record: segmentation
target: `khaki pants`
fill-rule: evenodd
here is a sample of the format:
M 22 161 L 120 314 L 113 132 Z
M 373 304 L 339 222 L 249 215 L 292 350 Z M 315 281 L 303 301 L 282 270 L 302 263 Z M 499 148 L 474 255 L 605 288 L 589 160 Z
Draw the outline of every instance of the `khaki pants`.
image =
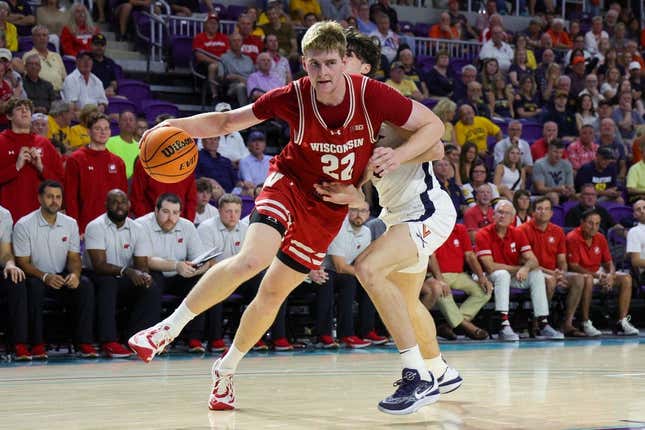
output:
M 458 307 L 454 300 L 452 295 L 445 297 L 440 297 L 437 302 L 437 306 L 452 328 L 456 327 L 461 324 L 463 320 L 471 321 L 479 311 L 489 300 L 491 295 L 485 293 L 477 283 L 468 275 L 464 273 L 444 273 L 443 277 L 445 281 L 452 289 L 461 290 L 467 294 L 468 298 Z

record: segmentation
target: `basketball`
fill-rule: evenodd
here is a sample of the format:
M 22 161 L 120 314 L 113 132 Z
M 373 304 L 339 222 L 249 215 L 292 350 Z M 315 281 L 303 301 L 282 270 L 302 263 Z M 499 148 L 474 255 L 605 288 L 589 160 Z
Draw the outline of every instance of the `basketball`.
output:
M 162 127 L 152 130 L 141 143 L 139 158 L 144 169 L 153 179 L 165 183 L 178 183 L 194 173 L 198 159 L 198 151 L 197 146 L 193 138 L 181 129 L 174 127 Z

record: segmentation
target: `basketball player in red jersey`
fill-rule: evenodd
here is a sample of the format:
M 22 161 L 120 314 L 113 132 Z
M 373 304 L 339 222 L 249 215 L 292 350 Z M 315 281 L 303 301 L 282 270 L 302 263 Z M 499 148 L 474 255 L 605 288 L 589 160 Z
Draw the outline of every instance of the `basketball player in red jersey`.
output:
M 213 266 L 202 278 L 173 314 L 158 324 L 133 336 L 128 343 L 144 361 L 148 362 L 180 333 L 184 326 L 198 314 L 224 300 L 243 282 L 268 267 L 258 292 L 244 313 L 234 340 L 227 354 L 213 364 L 214 385 L 209 401 L 210 410 L 234 410 L 233 374 L 242 358 L 270 326 L 287 295 L 303 281 L 310 269 L 318 269 L 329 245 L 338 232 L 347 212 L 347 206 L 324 202 L 314 189 L 314 184 L 330 181 L 358 185 L 369 162 L 377 175 L 385 175 L 402 163 L 435 151 L 440 159 L 443 149 L 440 140 L 444 130 L 442 122 L 427 108 L 406 98 L 382 83 L 363 77 L 344 74 L 346 40 L 341 26 L 332 22 L 321 22 L 310 27 L 302 40 L 303 64 L 308 76 L 262 96 L 253 104 L 229 112 L 201 114 L 189 118 L 168 120 L 158 126 L 177 126 L 195 137 L 219 136 L 250 127 L 272 117 L 278 117 L 288 122 L 291 130 L 291 142 L 272 161 L 269 175 L 258 198 L 245 241 L 238 254 Z M 403 320 L 393 337 L 401 349 L 402 367 L 416 370 L 419 377 L 406 383 L 404 403 L 417 408 L 427 403 L 434 385 L 419 353 L 403 299 L 400 294 L 390 301 L 395 310 L 387 317 Z M 396 148 L 373 148 L 383 120 L 413 132 L 406 143 Z

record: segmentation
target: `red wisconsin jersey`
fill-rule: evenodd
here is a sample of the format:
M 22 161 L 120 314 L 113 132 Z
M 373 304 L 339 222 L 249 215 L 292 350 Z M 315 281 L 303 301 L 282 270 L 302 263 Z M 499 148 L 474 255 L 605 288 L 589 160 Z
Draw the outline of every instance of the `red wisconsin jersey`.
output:
M 293 179 L 304 193 L 314 192 L 313 184 L 325 181 L 335 181 L 357 185 L 371 156 L 382 122 L 386 120 L 400 126 L 406 122 L 413 106 L 410 101 L 392 89 L 379 82 L 357 75 L 343 75 L 348 85 L 344 100 L 339 106 L 325 106 L 316 102 L 315 91 L 308 77 L 297 80 L 287 86 L 265 94 L 254 105 L 254 114 L 259 118 L 264 119 L 275 116 L 285 120 L 289 125 L 291 132 L 291 140 L 281 153 L 272 159 L 270 173 L 279 172 Z M 340 119 L 337 123 L 333 119 Z

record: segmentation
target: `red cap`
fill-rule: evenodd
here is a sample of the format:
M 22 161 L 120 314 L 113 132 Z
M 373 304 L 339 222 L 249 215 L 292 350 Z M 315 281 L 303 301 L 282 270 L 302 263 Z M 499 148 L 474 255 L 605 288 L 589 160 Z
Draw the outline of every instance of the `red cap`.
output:
M 586 62 L 585 61 L 585 58 L 582 56 L 575 56 L 573 59 L 572 57 L 571 64 L 574 65 Z

